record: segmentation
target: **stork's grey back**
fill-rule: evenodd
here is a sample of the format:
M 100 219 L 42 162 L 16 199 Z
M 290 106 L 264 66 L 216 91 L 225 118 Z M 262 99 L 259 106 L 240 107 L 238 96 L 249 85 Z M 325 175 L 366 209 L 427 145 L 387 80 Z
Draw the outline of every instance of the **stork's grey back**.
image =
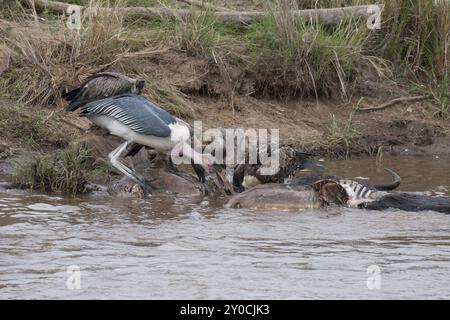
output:
M 176 122 L 176 119 L 166 111 L 160 108 L 151 102 L 140 96 L 132 94 L 126 94 L 117 96 L 94 101 L 87 104 L 83 107 L 80 116 L 87 116 L 100 115 L 109 116 L 129 127 L 132 130 L 140 134 L 151 135 L 159 137 L 166 137 L 170 136 L 171 131 L 168 125 Z

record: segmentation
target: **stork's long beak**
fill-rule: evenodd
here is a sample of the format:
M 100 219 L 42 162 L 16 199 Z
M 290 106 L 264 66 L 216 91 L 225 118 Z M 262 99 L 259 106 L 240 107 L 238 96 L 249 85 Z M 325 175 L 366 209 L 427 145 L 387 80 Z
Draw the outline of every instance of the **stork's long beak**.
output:
M 204 169 L 208 174 L 213 172 L 214 170 L 214 166 L 216 162 L 215 158 L 212 156 L 208 154 L 203 154 L 202 157 L 202 166 Z

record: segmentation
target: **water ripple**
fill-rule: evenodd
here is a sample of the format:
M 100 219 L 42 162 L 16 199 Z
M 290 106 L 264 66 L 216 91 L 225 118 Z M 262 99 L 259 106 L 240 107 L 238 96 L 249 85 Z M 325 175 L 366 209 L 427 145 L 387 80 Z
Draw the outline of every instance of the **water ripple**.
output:
M 433 212 L 414 213 L 401 211 L 383 212 L 348 209 L 333 209 L 325 212 L 307 211 L 300 213 L 259 213 L 243 210 L 229 210 L 214 206 L 215 201 L 193 202 L 187 199 L 164 197 L 142 200 L 82 197 L 77 199 L 31 194 L 16 194 L 9 192 L 0 195 L 0 298 L 44 298 L 71 299 L 86 298 L 221 299 L 358 298 L 376 299 L 381 298 L 450 298 L 450 216 Z M 369 290 L 366 285 L 368 275 L 367 268 L 374 264 L 381 268 L 382 285 L 380 290 Z M 81 289 L 69 290 L 66 284 L 68 278 L 67 267 L 79 267 L 81 274 Z M 448 182 L 438 180 L 433 186 L 426 180 L 427 188 L 419 191 L 448 192 Z M 367 172 L 353 170 L 351 176 L 367 177 Z M 411 188 L 407 178 L 403 189 Z M 412 166 L 415 171 L 421 166 Z

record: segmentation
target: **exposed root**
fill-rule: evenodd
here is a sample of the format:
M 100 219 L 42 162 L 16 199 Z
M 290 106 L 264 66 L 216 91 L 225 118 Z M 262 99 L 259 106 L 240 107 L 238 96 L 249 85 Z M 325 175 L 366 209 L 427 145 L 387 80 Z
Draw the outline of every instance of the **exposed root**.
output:
M 414 96 L 412 97 L 401 97 L 393 99 L 387 102 L 375 107 L 358 108 L 356 111 L 363 112 L 376 111 L 385 109 L 399 102 L 416 101 L 424 100 L 430 98 L 427 96 Z

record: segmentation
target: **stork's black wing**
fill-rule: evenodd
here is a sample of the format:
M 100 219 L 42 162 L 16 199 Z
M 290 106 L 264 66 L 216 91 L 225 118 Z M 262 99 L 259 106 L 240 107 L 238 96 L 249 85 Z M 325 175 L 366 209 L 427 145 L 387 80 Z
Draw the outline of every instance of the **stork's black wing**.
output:
M 111 117 L 127 126 L 132 130 L 140 134 L 157 136 L 158 137 L 167 137 L 171 135 L 171 130 L 168 125 L 176 122 L 176 119 L 166 111 L 155 105 L 141 96 L 130 94 L 124 94 L 91 102 L 82 107 L 80 116 L 90 116 L 101 115 Z

